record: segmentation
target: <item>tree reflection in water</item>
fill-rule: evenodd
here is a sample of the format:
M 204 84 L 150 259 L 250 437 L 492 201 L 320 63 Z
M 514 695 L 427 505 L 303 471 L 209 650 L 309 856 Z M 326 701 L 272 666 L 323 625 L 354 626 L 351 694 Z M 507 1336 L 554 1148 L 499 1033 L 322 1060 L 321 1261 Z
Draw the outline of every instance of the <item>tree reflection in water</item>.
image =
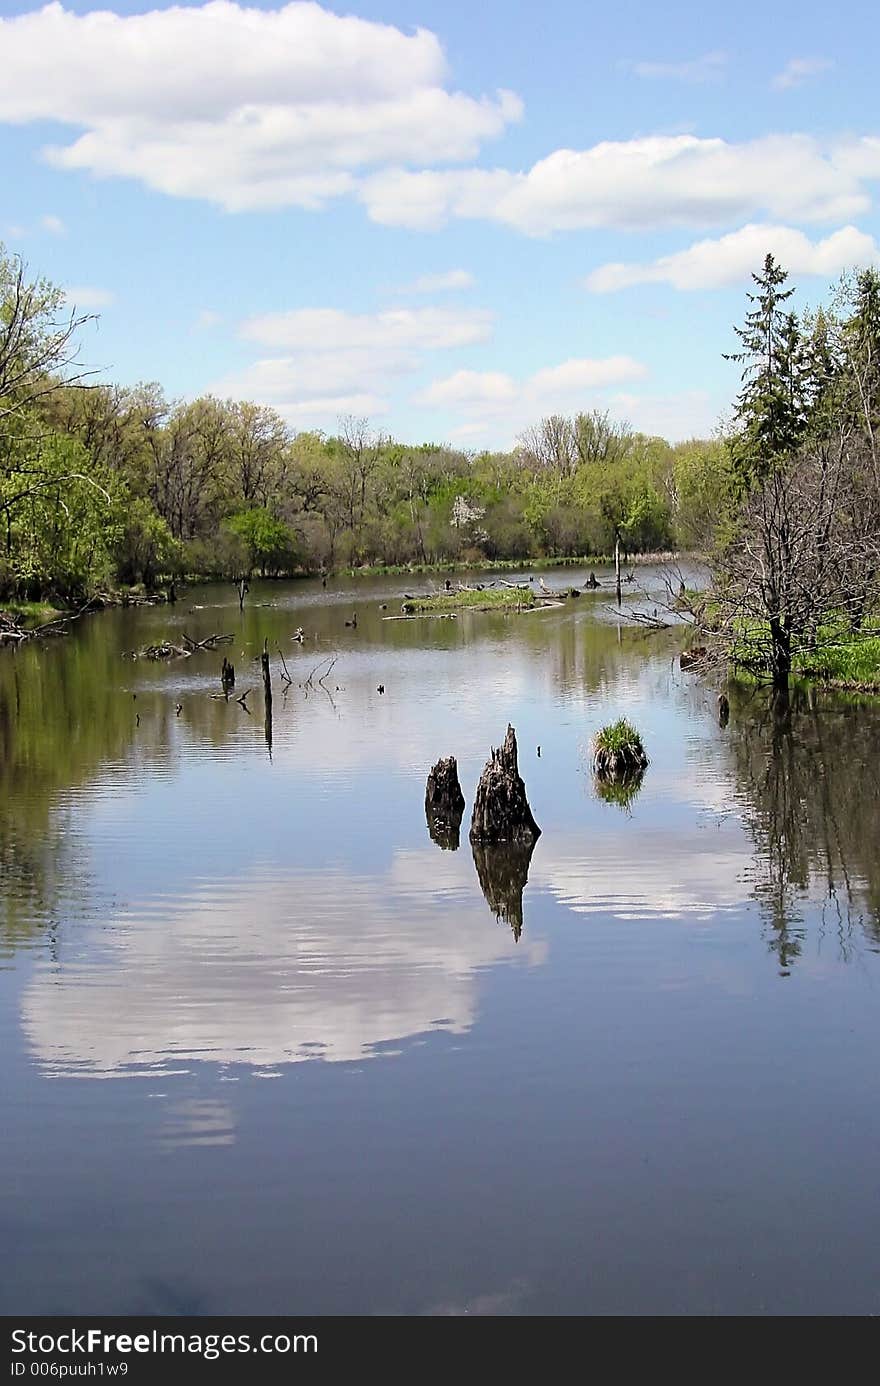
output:
M 842 960 L 852 955 L 855 928 L 863 926 L 873 947 L 880 943 L 880 857 L 877 846 L 880 823 L 880 792 L 874 766 L 880 733 L 880 709 L 872 702 L 811 689 L 794 689 L 788 696 L 739 687 L 731 691 L 732 715 L 727 734 L 733 756 L 740 810 L 755 845 L 754 892 L 768 927 L 770 945 L 785 976 L 802 950 L 807 902 L 822 885 L 822 931 L 832 922 Z
M 464 808 L 454 811 L 447 809 L 441 813 L 434 810 L 426 804 L 426 817 L 429 835 L 434 843 L 442 849 L 454 851 L 458 850 L 460 843 L 460 830 Z
M 527 842 L 492 844 L 472 843 L 474 861 L 481 888 L 488 905 L 497 918 L 509 924 L 515 940 L 519 941 L 523 926 L 523 892 L 528 880 L 528 872 L 535 845 L 535 840 Z

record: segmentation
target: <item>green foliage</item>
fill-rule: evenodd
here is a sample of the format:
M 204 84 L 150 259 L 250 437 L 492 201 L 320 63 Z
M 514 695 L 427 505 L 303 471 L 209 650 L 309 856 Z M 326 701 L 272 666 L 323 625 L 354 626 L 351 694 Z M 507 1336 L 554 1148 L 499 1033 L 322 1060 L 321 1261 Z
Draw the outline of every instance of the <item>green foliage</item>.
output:
M 644 746 L 640 735 L 636 728 L 625 718 L 621 717 L 616 721 L 601 728 L 594 738 L 593 746 L 594 752 L 603 752 L 614 753 L 632 749 L 644 756 Z
M 296 562 L 292 535 L 288 526 L 263 507 L 239 512 L 224 521 L 224 528 L 241 542 L 246 559 L 246 571 L 248 575 L 258 568 L 263 576 L 292 571 Z

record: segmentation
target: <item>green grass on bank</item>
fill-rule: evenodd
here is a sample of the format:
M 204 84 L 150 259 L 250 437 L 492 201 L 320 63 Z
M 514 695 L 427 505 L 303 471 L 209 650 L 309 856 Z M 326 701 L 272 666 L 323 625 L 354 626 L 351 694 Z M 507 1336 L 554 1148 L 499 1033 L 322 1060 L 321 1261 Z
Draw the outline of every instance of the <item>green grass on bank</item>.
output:
M 23 627 L 28 628 L 44 624 L 55 619 L 64 614 L 63 611 L 48 602 L 8 601 L 0 601 L 0 612 L 13 618 L 20 622 Z
M 450 591 L 406 600 L 402 603 L 402 609 L 405 614 L 441 615 L 455 613 L 462 610 L 481 611 L 519 611 L 533 609 L 537 604 L 533 595 L 529 590 L 504 588 L 500 589 Z
M 855 689 L 874 689 L 880 692 L 880 634 L 861 636 L 845 643 L 829 645 L 797 656 L 794 662 L 794 672 L 796 676 Z
M 813 647 L 795 651 L 792 662 L 792 678 L 855 691 L 880 692 L 880 623 L 874 621 L 855 633 L 843 622 L 823 626 L 818 630 Z M 760 676 L 760 665 L 769 653 L 770 639 L 768 626 L 757 622 L 741 632 L 731 657 L 740 674 L 747 678 Z

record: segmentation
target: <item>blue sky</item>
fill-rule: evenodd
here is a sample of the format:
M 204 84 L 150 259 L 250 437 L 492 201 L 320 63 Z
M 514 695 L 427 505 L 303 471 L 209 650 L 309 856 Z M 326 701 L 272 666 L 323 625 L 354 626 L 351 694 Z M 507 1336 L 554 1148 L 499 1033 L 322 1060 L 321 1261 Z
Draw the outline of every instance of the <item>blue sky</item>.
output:
M 504 446 L 545 413 L 600 407 L 673 439 L 711 432 L 736 392 L 736 369 L 721 358 L 742 315 L 750 271 L 770 248 L 792 271 L 801 305 L 821 300 L 844 268 L 879 261 L 880 124 L 874 71 L 880 27 L 873 4 L 849 3 L 822 12 L 792 3 L 715 8 L 692 4 L 602 6 L 551 0 L 539 5 L 389 0 L 343 7 L 280 3 L 148 5 L 147 0 L 36 6 L 0 0 L 0 159 L 0 239 L 101 317 L 85 338 L 86 357 L 120 383 L 158 379 L 175 398 L 209 391 L 272 403 L 295 427 L 333 430 L 341 414 L 365 415 L 401 439 L 445 441 L 467 447 Z

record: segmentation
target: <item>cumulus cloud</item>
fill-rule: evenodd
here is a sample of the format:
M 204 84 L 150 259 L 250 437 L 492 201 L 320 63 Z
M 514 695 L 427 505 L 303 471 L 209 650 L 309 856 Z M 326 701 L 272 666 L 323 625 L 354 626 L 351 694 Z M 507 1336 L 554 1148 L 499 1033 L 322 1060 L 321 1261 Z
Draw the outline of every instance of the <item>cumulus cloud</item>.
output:
M 425 294 L 465 290 L 474 287 L 476 282 L 474 275 L 464 269 L 454 269 L 449 271 L 424 274 L 408 284 L 399 287 L 398 292 L 408 294 Z
M 45 214 L 40 219 L 40 225 L 42 229 L 52 235 L 63 236 L 66 232 L 66 227 L 62 219 L 56 215 L 52 214 Z
M 610 263 L 597 268 L 584 281 L 587 288 L 596 293 L 606 293 L 645 283 L 664 283 L 680 290 L 700 290 L 744 281 L 770 252 L 793 274 L 830 277 L 851 266 L 871 264 L 880 261 L 880 248 L 874 238 L 851 225 L 844 227 L 823 239 L 812 241 L 801 231 L 785 226 L 749 224 L 734 232 L 716 239 L 706 239 L 695 243 L 686 249 L 646 263 Z
M 274 11 L 251 9 L 228 0 L 196 6 L 166 8 L 127 17 L 102 10 L 79 16 L 58 3 L 0 22 L 0 47 L 4 55 L 4 79 L 0 93 L 0 122 L 54 121 L 83 131 L 70 143 L 53 146 L 45 154 L 58 168 L 86 170 L 98 176 L 131 176 L 166 194 L 209 199 L 230 210 L 298 205 L 311 208 L 352 190 L 357 171 L 381 165 L 466 160 L 475 157 L 483 141 L 497 135 L 521 115 L 521 102 L 508 91 L 480 100 L 448 88 L 446 63 L 438 38 L 424 28 L 408 34 L 390 25 L 333 13 L 314 3 L 292 3 Z
M 785 90 L 797 87 L 828 70 L 833 66 L 833 62 L 826 58 L 816 57 L 792 58 L 785 66 L 772 80 L 772 86 L 779 90 Z
M 640 61 L 629 65 L 634 74 L 642 78 L 679 81 L 700 84 L 717 80 L 722 76 L 727 64 L 727 55 L 720 51 L 711 51 L 693 59 L 675 62 Z
M 396 379 L 420 368 L 426 353 L 451 350 L 485 341 L 492 335 L 493 315 L 484 309 L 461 310 L 427 307 L 389 310 L 373 314 L 356 314 L 334 309 L 302 309 L 254 316 L 243 323 L 239 332 L 243 339 L 284 354 L 259 360 L 214 384 L 215 393 L 249 398 L 274 407 L 292 422 L 320 419 L 331 421 L 341 414 L 378 414 L 388 412 L 387 392 Z
M 643 377 L 647 372 L 645 365 L 629 356 L 613 356 L 604 359 L 576 358 L 538 371 L 520 382 L 505 372 L 460 370 L 447 377 L 436 380 L 417 396 L 417 402 L 425 406 L 450 408 L 479 415 L 509 414 L 512 407 L 525 410 L 528 417 L 576 402 L 583 403 L 584 392 L 599 390 Z
M 428 307 L 392 309 L 373 314 L 355 314 L 333 309 L 304 309 L 266 314 L 249 319 L 242 326 L 242 337 L 274 347 L 291 347 L 312 352 L 325 350 L 358 349 L 370 351 L 440 349 L 466 345 L 485 340 L 491 335 L 493 316 L 488 310 L 474 309 L 459 311 L 442 308 Z
M 94 286 L 82 285 L 69 287 L 65 291 L 65 296 L 69 304 L 80 310 L 91 311 L 110 306 L 115 302 L 115 295 L 109 290 Z
M 437 228 L 453 218 L 493 220 L 535 236 L 557 231 L 609 227 L 630 230 L 722 224 L 732 219 L 760 214 L 801 221 L 842 220 L 863 213 L 871 204 L 866 184 L 880 178 L 880 138 L 869 136 L 842 140 L 827 146 L 809 135 L 771 135 L 739 143 L 685 133 L 600 143 L 584 150 L 557 150 L 521 174 L 499 169 L 387 170 L 364 179 L 359 192 L 373 221 L 419 229 Z

